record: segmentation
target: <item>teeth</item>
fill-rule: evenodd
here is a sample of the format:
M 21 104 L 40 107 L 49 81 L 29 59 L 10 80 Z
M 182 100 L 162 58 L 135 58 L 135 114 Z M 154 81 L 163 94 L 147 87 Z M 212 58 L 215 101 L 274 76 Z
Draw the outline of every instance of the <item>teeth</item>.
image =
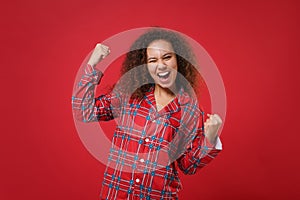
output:
M 162 73 L 158 73 L 158 76 L 165 76 L 170 72 L 164 72 Z

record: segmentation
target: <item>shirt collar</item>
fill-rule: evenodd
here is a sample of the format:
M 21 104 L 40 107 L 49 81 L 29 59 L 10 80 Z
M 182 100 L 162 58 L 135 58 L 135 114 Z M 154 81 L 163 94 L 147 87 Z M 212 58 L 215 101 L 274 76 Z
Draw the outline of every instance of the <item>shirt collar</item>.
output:
M 189 94 L 186 92 L 185 92 L 183 88 L 181 88 L 176 95 L 176 97 L 166 106 L 161 110 L 160 109 L 159 113 L 172 113 L 177 112 L 181 110 L 181 106 L 185 105 L 191 102 L 191 98 Z M 145 94 L 145 99 L 148 104 L 152 107 L 152 109 L 156 110 L 156 103 L 154 93 L 154 83 L 147 92 Z

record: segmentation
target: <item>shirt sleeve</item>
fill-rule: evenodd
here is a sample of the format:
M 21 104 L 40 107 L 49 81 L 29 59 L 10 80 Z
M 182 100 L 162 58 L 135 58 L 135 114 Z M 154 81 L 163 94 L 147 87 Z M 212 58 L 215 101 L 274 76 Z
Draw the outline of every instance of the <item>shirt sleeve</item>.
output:
M 117 114 L 117 109 L 113 110 L 113 104 L 116 108 L 120 104 L 120 100 L 119 96 L 111 92 L 111 93 L 105 95 L 101 95 L 96 98 L 94 96 L 95 91 L 97 86 L 100 82 L 103 74 L 100 70 L 94 69 L 91 65 L 87 64 L 85 67 L 84 72 L 80 80 L 76 85 L 76 87 L 73 93 L 72 100 L 72 104 L 73 114 L 76 119 L 85 122 L 90 122 L 97 121 L 101 120 L 106 121 L 113 119 Z
M 201 122 L 197 129 L 196 128 L 195 136 L 191 142 L 187 147 L 185 151 L 177 160 L 178 166 L 181 171 L 185 174 L 195 174 L 197 170 L 205 166 L 213 160 L 218 154 L 222 149 L 222 144 L 219 137 L 218 137 L 215 145 L 212 145 L 209 141 L 207 137 L 205 137 L 204 130 L 204 125 L 203 120 L 204 114 L 205 113 L 201 112 L 201 117 L 199 117 L 199 118 Z

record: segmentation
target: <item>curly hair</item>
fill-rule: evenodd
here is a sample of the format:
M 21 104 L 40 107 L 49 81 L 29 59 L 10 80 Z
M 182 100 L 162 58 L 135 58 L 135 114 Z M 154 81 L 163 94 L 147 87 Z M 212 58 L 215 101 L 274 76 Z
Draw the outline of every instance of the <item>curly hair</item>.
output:
M 129 52 L 126 54 L 125 59 L 122 65 L 121 72 L 121 76 L 126 74 L 127 78 L 118 84 L 121 86 L 121 90 L 126 93 L 133 88 L 138 88 L 132 93 L 131 97 L 141 99 L 150 88 L 153 85 L 154 81 L 150 75 L 147 68 L 147 48 L 149 44 L 156 40 L 164 40 L 170 43 L 172 46 L 176 55 L 178 71 L 182 76 L 177 76 L 175 82 L 177 90 L 183 87 L 184 90 L 190 94 L 192 89 L 197 92 L 199 82 L 202 78 L 195 67 L 195 57 L 190 47 L 183 37 L 178 34 L 178 33 L 160 28 L 153 28 L 148 31 L 139 37 L 132 45 Z M 191 87 L 185 82 L 188 81 Z

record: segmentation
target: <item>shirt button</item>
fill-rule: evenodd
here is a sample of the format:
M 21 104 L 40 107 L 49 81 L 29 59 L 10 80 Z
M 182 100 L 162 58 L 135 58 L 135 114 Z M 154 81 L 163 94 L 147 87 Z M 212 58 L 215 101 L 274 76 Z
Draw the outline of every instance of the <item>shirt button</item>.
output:
M 145 142 L 149 142 L 151 140 L 149 138 L 145 138 Z
M 140 162 L 144 163 L 142 162 L 146 161 L 142 158 L 140 160 Z
M 140 179 L 138 177 L 135 181 L 137 182 L 135 183 L 139 183 L 140 181 Z

